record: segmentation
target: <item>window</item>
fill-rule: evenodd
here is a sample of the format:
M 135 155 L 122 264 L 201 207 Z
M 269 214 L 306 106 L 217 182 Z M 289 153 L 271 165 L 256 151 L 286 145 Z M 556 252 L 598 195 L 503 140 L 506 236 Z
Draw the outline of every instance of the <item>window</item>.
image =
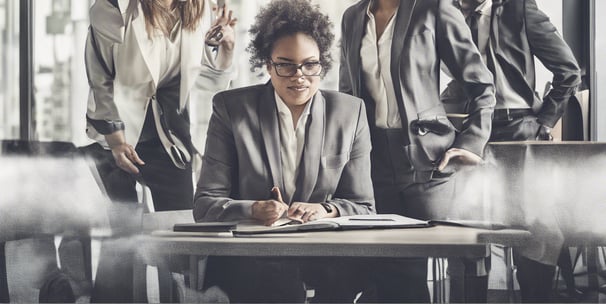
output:
M 19 137 L 19 64 L 15 64 L 19 62 L 19 18 L 19 6 L 17 1 L 5 0 L 0 0 L 0 139 L 15 139 Z

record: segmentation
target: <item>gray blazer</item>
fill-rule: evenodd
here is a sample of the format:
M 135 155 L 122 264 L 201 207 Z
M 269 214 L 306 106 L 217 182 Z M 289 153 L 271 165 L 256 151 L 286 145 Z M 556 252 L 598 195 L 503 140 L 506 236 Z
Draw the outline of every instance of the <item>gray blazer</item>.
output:
M 271 199 L 270 190 L 274 185 L 284 189 L 282 175 L 278 115 L 272 84 L 259 85 L 226 91 L 217 94 L 213 100 L 213 112 L 209 125 L 201 172 L 194 199 L 194 217 L 196 221 L 239 220 L 251 218 L 251 206 L 255 201 Z M 319 91 L 314 97 L 306 133 L 306 141 L 294 194 L 283 194 L 285 202 L 308 202 L 313 203 L 328 202 L 334 205 L 342 216 L 356 214 L 374 214 L 374 201 L 370 170 L 370 155 L 371 145 L 364 104 L 360 99 L 337 92 Z
M 410 145 L 404 147 L 417 175 L 429 177 L 446 150 L 452 147 L 461 148 L 482 156 L 491 131 L 491 119 L 495 103 L 492 75 L 483 63 L 479 52 L 473 43 L 470 32 L 461 13 L 455 5 L 453 0 L 401 0 L 397 16 L 391 51 L 391 75 L 393 80 L 403 127 L 408 130 Z M 339 85 L 340 91 L 364 98 L 369 114 L 369 121 L 374 124 L 374 109 L 375 103 L 367 94 L 361 75 L 360 52 L 362 38 L 365 32 L 365 26 L 368 19 L 366 11 L 370 0 L 361 0 L 345 11 L 342 21 L 341 61 Z M 440 61 L 444 62 L 456 79 L 460 80 L 472 101 L 469 107 L 469 116 L 461 131 L 457 132 L 447 118 L 439 93 Z

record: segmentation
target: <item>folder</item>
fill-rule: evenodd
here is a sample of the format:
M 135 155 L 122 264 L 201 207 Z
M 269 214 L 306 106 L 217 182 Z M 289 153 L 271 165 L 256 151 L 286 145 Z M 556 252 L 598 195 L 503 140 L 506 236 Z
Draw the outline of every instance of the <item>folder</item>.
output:
M 187 223 L 178 223 L 173 226 L 173 231 L 176 232 L 228 232 L 236 229 L 238 222 L 236 221 L 229 221 L 227 222 L 209 222 Z

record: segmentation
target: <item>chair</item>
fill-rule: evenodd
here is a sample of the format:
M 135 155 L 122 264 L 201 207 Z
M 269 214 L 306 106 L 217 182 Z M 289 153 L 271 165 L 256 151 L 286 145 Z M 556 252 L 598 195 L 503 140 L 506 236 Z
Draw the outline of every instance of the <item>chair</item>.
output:
M 144 260 L 138 256 L 135 258 L 134 287 L 134 298 L 135 302 L 141 302 L 147 300 L 147 288 L 146 279 L 147 265 L 154 266 L 158 268 L 158 277 L 160 302 L 173 302 L 177 296 L 176 287 L 170 267 L 171 260 L 162 259 Z M 141 200 L 144 204 L 144 210 L 152 211 L 143 214 L 142 221 L 142 233 L 149 233 L 156 230 L 172 230 L 173 225 L 177 223 L 183 223 L 194 222 L 192 210 L 165 211 L 157 212 L 153 212 L 153 205 L 148 187 L 143 187 L 143 196 Z M 189 275 L 189 288 L 196 290 L 198 283 L 198 278 Z M 193 257 L 188 260 L 190 267 L 198 267 L 198 260 Z M 193 273 L 198 273 L 195 268 Z M 183 298 L 182 293 L 178 296 Z
M 77 157 L 77 149 L 71 142 L 47 142 L 16 140 L 0 140 L 0 156 L 34 156 L 39 157 L 62 158 L 70 159 Z M 6 262 L 6 243 L 0 242 L 0 302 L 10 302 L 10 297 L 8 279 L 8 270 Z M 11 233 L 15 234 L 14 240 L 21 239 L 36 238 L 41 238 L 52 237 L 48 235 L 42 236 L 35 232 L 22 234 L 12 231 Z M 83 246 L 83 250 L 78 254 L 82 256 L 85 261 L 90 261 L 90 250 L 86 250 L 87 246 Z M 76 271 L 83 271 L 86 282 L 91 282 L 90 267 L 86 267 Z M 91 243 L 86 241 L 86 237 L 76 239 L 83 244 Z M 68 261 L 64 260 L 62 264 L 67 264 Z M 52 244 L 53 250 L 56 250 Z M 50 244 L 53 242 L 46 242 Z

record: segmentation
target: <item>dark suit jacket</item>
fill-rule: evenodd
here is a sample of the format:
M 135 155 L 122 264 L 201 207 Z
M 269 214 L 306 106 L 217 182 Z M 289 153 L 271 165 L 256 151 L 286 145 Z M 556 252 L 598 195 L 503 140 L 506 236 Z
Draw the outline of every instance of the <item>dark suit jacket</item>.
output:
M 452 0 L 401 0 L 396 21 L 391 53 L 392 61 L 391 75 L 394 83 L 402 124 L 408 131 L 410 145 L 405 148 L 416 173 L 433 171 L 446 150 L 452 147 L 462 148 L 481 156 L 490 135 L 492 111 L 495 104 L 493 83 L 491 74 L 482 62 L 480 54 L 473 44 L 470 32 L 466 25 L 462 15 Z M 364 98 L 368 110 L 370 123 L 374 124 L 374 112 L 375 102 L 367 97 L 361 75 L 360 54 L 361 42 L 368 19 L 366 11 L 370 0 L 361 0 L 346 10 L 343 16 L 342 27 L 340 78 L 340 91 Z M 452 72 L 455 78 L 461 81 L 473 102 L 469 108 L 469 118 L 460 133 L 456 133 L 454 128 L 446 117 L 444 106 L 441 102 L 439 89 L 440 69 L 440 59 L 444 62 Z
M 278 115 L 273 86 L 267 84 L 226 91 L 217 94 L 213 100 L 213 113 L 209 124 L 206 147 L 200 177 L 195 195 L 194 218 L 198 221 L 238 220 L 251 218 L 251 206 L 255 201 L 271 199 L 270 190 L 274 185 L 284 189 L 282 175 Z M 363 102 L 357 98 L 341 93 L 329 91 L 319 91 L 314 98 L 307 124 L 305 145 L 296 184 L 295 194 L 283 193 L 285 202 L 329 202 L 337 208 L 341 215 L 364 214 L 374 213 L 374 201 L 370 170 L 370 137 Z
M 579 67 L 571 50 L 558 33 L 555 27 L 544 13 L 538 8 L 535 0 L 494 0 L 490 33 L 490 43 L 495 55 L 495 63 L 499 64 L 514 90 L 524 98 L 535 113 L 540 123 L 552 127 L 556 124 L 562 115 L 569 99 L 581 82 Z M 553 74 L 552 89 L 542 100 L 535 91 L 535 68 L 534 59 L 535 55 Z M 444 99 L 461 99 L 461 92 L 460 83 L 455 80 L 443 95 Z

